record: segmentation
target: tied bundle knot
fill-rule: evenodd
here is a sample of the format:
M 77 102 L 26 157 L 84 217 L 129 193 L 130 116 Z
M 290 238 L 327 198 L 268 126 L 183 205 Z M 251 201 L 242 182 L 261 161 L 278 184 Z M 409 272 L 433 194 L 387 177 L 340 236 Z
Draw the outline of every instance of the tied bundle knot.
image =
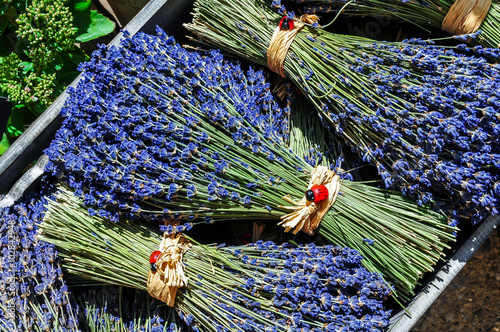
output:
M 188 279 L 184 273 L 183 257 L 186 251 L 192 247 L 191 242 L 181 234 L 169 234 L 165 232 L 159 247 L 161 253 L 158 257 L 156 264 L 157 270 L 156 272 L 149 271 L 147 282 L 147 290 L 150 295 L 162 301 L 170 306 L 174 305 L 177 289 L 188 285 Z
M 319 20 L 318 16 L 311 14 L 304 14 L 296 21 L 290 29 L 284 29 L 281 23 L 276 27 L 271 38 L 271 40 L 266 53 L 267 59 L 267 64 L 268 68 L 282 77 L 285 78 L 286 74 L 284 70 L 284 62 L 288 51 L 295 37 L 298 33 L 305 25 L 304 23 L 312 24 L 318 22 Z
M 285 228 L 286 233 L 294 227 L 293 235 L 302 230 L 306 233 L 312 235 L 324 216 L 335 202 L 340 191 L 341 183 L 340 176 L 326 167 L 322 166 L 318 166 L 312 171 L 308 189 L 316 185 L 324 185 L 328 190 L 328 198 L 324 201 L 317 203 L 307 200 L 305 196 L 299 201 L 291 199 L 289 195 L 283 198 L 295 206 L 280 206 L 293 211 L 281 217 L 282 221 L 278 223 Z
M 453 35 L 469 34 L 474 33 L 479 29 L 491 6 L 492 0 L 457 0 L 450 8 L 442 23 L 442 30 L 446 31 Z

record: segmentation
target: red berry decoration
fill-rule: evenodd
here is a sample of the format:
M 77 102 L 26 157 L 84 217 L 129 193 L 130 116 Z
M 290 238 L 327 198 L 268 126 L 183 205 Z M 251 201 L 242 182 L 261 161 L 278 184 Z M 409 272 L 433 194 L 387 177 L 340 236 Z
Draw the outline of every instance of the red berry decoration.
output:
M 285 16 L 285 17 L 282 18 L 279 23 L 280 30 L 290 30 L 294 28 L 294 20 L 289 18 Z
M 316 204 L 320 203 L 324 201 L 328 198 L 329 195 L 327 187 L 323 185 L 315 185 L 308 190 L 307 190 L 305 194 L 306 200 L 316 203 Z
M 157 268 L 156 263 L 158 259 L 158 258 L 162 252 L 158 250 L 155 251 L 151 253 L 149 261 L 151 266 L 150 267 L 150 268 L 153 273 L 157 271 Z

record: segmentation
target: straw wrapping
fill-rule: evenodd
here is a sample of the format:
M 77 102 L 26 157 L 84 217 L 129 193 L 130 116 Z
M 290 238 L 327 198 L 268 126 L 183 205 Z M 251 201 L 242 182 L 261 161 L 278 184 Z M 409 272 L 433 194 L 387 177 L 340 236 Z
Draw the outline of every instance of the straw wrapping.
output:
M 473 33 L 477 31 L 481 25 L 488 12 L 492 2 L 491 0 L 457 0 L 450 8 L 450 9 L 443 20 L 442 25 L 442 30 L 446 31 L 454 35 L 467 34 Z
M 325 201 L 318 203 L 307 201 L 305 196 L 299 201 L 293 200 L 288 196 L 283 198 L 296 206 L 282 206 L 286 208 L 294 211 L 281 217 L 282 221 L 278 224 L 284 226 L 287 233 L 290 229 L 295 228 L 293 232 L 295 234 L 302 230 L 308 234 L 313 234 L 314 230 L 318 227 L 321 221 L 324 216 L 335 202 L 340 191 L 341 183 L 339 175 L 323 166 L 317 166 L 312 172 L 308 187 L 308 189 L 315 185 L 323 185 L 327 187 L 329 195 Z
M 289 49 L 295 37 L 298 33 L 305 25 L 303 22 L 310 23 L 317 23 L 320 19 L 315 15 L 304 14 L 299 19 L 299 21 L 295 21 L 294 27 L 288 30 L 282 29 L 280 25 L 277 26 L 274 31 L 266 53 L 267 59 L 267 66 L 274 72 L 280 75 L 281 77 L 286 78 L 286 74 L 284 68 L 284 62 Z
M 156 263 L 157 267 L 157 272 L 149 271 L 147 283 L 147 290 L 150 295 L 164 302 L 169 306 L 174 306 L 176 294 L 178 288 L 188 286 L 188 279 L 184 273 L 183 257 L 185 252 L 192 247 L 190 241 L 180 234 L 176 235 L 165 232 L 159 247 L 160 254 Z

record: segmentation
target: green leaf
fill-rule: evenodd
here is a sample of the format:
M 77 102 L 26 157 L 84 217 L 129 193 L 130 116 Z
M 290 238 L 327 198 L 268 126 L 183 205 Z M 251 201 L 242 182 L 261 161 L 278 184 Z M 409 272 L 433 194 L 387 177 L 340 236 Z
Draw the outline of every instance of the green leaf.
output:
M 77 12 L 81 12 L 90 10 L 91 4 L 91 0 L 72 0 L 68 2 L 67 1 L 67 5 L 70 9 L 74 17 L 75 15 L 76 17 Z
M 28 7 L 31 2 L 31 0 L 17 0 L 12 2 L 13 7 L 19 11 L 20 12 L 25 12 L 27 7 Z
M 81 35 L 85 34 L 92 22 L 91 19 L 91 11 L 89 6 L 85 9 L 87 1 L 71 0 L 68 5 L 73 16 L 73 26 L 76 30 L 76 34 L 75 38 L 77 38 Z M 90 1 L 87 2 L 90 4 Z
M 60 54 L 56 54 L 54 58 L 54 60 L 51 64 L 51 66 L 55 71 L 59 71 L 64 66 L 64 62 L 62 57 Z
M 26 107 L 19 108 L 15 106 L 13 109 L 10 117 L 8 121 L 6 132 L 11 137 L 16 137 L 21 135 L 24 131 L 37 117 Z
M 20 136 L 22 133 L 24 129 L 24 128 L 19 129 L 19 128 L 13 125 L 9 124 L 6 127 L 6 132 L 10 135 L 8 136 L 16 137 Z
M 7 27 L 9 20 L 7 16 L 3 15 L 1 15 L 0 18 L 0 34 L 3 34 Z
M 75 8 L 76 11 L 84 11 L 89 9 L 91 5 L 91 1 L 82 1 L 77 3 L 76 3 L 74 8 Z
M 25 61 L 23 62 L 21 62 L 20 66 L 22 69 L 24 75 L 26 75 L 27 72 L 32 71 L 34 67 L 33 63 Z
M 4 154 L 10 146 L 10 144 L 8 140 L 7 136 L 4 132 L 3 135 L 1 142 L 0 140 L 0 155 Z
M 6 56 L 13 52 L 14 50 L 13 46 L 8 37 L 7 34 L 3 34 L 1 35 L 0 36 L 0 56 Z
M 68 84 L 70 84 L 78 75 L 80 73 L 77 69 L 78 65 L 83 62 L 87 59 L 85 54 L 82 49 L 77 48 L 68 53 L 60 53 L 61 60 L 64 66 L 57 72 L 56 81 L 56 86 L 55 93 L 61 92 L 65 90 Z
M 9 7 L 8 4 L 0 4 L 0 15 L 4 15 L 7 11 Z
M 13 7 L 9 7 L 7 11 L 4 14 L 7 18 L 13 21 L 18 17 L 18 14 L 15 8 Z M 12 25 L 14 24 L 11 22 L 10 21 L 9 26 L 12 32 L 18 29 L 16 28 L 13 29 Z
M 58 82 L 57 80 L 58 85 L 56 87 L 56 91 L 64 91 L 68 85 L 72 83 L 73 81 L 80 73 L 79 71 L 75 71 L 71 72 L 66 72 L 58 76 Z
M 38 103 L 33 103 L 35 104 L 29 105 L 29 107 L 30 111 L 37 116 L 39 116 L 46 110 L 47 106 L 45 105 L 41 105 Z M 26 127 L 32 122 L 25 124 L 25 128 Z
M 90 17 L 91 22 L 86 31 L 86 32 L 77 36 L 76 41 L 82 43 L 90 41 L 109 34 L 114 31 L 115 27 L 115 23 L 101 14 L 96 11 L 92 10 Z M 77 32 L 80 33 L 80 31 Z
M 89 58 L 82 49 L 78 48 L 76 48 L 70 52 L 66 53 L 65 52 L 63 56 L 65 62 L 71 62 L 77 65 L 78 65 L 82 62 L 87 61 Z

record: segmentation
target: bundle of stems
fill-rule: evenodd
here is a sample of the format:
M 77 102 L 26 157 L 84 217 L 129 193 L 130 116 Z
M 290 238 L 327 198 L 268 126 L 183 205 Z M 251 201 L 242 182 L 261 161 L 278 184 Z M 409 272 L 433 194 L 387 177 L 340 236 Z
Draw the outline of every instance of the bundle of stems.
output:
M 500 192 L 500 147 L 498 136 L 500 132 L 499 103 L 500 74 L 499 66 L 490 64 L 483 58 L 458 53 L 451 48 L 436 46 L 420 40 L 412 40 L 399 43 L 379 43 L 367 38 L 335 34 L 319 28 L 311 16 L 307 16 L 308 23 L 296 34 L 284 59 L 283 67 L 285 74 L 307 97 L 332 127 L 361 157 L 375 165 L 386 186 L 397 188 L 420 204 L 431 204 L 444 209 L 455 223 L 461 218 L 470 218 L 473 223 L 477 223 L 490 213 L 496 214 Z M 195 1 L 193 22 L 184 25 L 197 37 L 197 41 L 208 44 L 259 64 L 266 65 L 271 38 L 283 15 L 275 12 L 271 5 L 280 8 L 279 1 L 247 0 L 235 2 L 224 0 Z M 292 13 L 287 13 L 288 19 L 299 21 Z M 275 45 L 271 49 L 284 49 Z
M 52 163 L 47 168 L 68 184 L 89 208 L 89 212 L 118 222 L 121 215 L 130 220 L 144 218 L 156 222 L 166 220 L 184 221 L 175 231 L 189 230 L 194 224 L 219 220 L 279 220 L 289 213 L 287 195 L 294 199 L 302 199 L 314 168 L 288 148 L 276 132 L 276 117 L 284 113 L 274 101 L 262 71 L 249 70 L 245 72 L 237 65 L 227 62 L 216 52 L 203 56 L 196 52 L 188 52 L 159 30 L 156 36 L 141 33 L 123 40 L 120 48 L 102 48 L 84 68 L 83 78 L 70 95 L 64 110 L 66 118 L 47 152 Z M 447 224 L 446 216 L 417 205 L 397 192 L 373 187 L 365 183 L 345 180 L 342 184 L 339 196 L 315 232 L 333 243 L 358 250 L 365 258 L 362 263 L 371 271 L 378 271 L 403 294 L 411 293 L 423 273 L 430 271 L 443 254 L 448 242 L 454 240 L 454 228 Z M 173 226 L 164 228 L 173 232 Z
M 291 110 L 290 114 L 289 135 L 289 143 L 290 149 L 312 166 L 324 165 L 329 167 L 333 163 L 339 170 L 341 165 L 345 169 L 349 170 L 352 167 L 337 164 L 337 161 L 341 160 L 342 151 L 339 145 L 331 136 L 330 132 L 326 130 L 320 122 L 317 112 L 309 101 L 303 97 L 297 97 L 292 101 L 290 106 Z
M 387 0 L 358 0 L 354 1 L 330 0 L 296 0 L 297 3 L 310 3 L 310 6 L 305 7 L 306 13 L 319 13 L 334 12 L 341 9 L 341 15 L 379 17 L 389 19 L 400 20 L 411 23 L 427 31 L 426 27 L 442 28 L 442 24 L 446 15 L 455 1 L 451 0 L 411 1 Z M 490 8 L 479 28 L 480 33 L 473 36 L 472 42 L 488 48 L 500 48 L 500 31 L 498 28 L 500 25 L 500 3 L 497 1 L 492 1 Z M 457 34 L 457 39 L 462 40 L 468 39 Z
M 289 131 L 289 140 L 288 142 L 290 149 L 312 166 L 316 166 L 320 165 L 337 170 L 347 170 L 343 173 L 344 179 L 355 180 L 374 180 L 374 173 L 369 165 L 364 162 L 347 146 L 335 135 L 329 129 L 329 122 L 323 121 L 318 112 L 310 101 L 306 97 L 292 95 L 287 99 L 290 110 Z
M 177 291 L 174 307 L 180 316 L 193 331 L 284 331 L 303 329 L 309 331 L 338 331 L 344 328 L 354 331 L 370 331 L 374 328 L 382 329 L 388 325 L 390 312 L 383 308 L 382 303 L 391 291 L 378 274 L 370 273 L 360 265 L 361 257 L 357 251 L 341 247 L 312 245 L 292 247 L 265 242 L 236 247 L 214 246 L 203 245 L 186 236 L 193 245 L 183 256 L 184 273 L 189 279 L 188 286 Z M 160 236 L 153 228 L 142 223 L 122 221 L 117 223 L 96 216 L 90 217 L 79 199 L 62 187 L 56 201 L 49 202 L 40 237 L 55 244 L 64 260 L 70 283 L 108 283 L 145 290 L 150 266 L 148 258 L 152 251 L 158 250 Z

